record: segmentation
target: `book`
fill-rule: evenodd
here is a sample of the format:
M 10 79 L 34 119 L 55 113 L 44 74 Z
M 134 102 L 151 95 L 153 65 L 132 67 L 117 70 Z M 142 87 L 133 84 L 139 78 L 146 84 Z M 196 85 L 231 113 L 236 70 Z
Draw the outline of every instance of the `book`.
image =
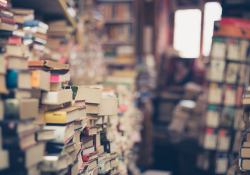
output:
M 89 171 L 93 170 L 98 164 L 97 165 L 97 160 L 96 159 L 88 162 L 89 167 Z
M 41 142 L 43 143 L 39 143 L 24 150 L 12 150 L 9 152 L 9 156 L 10 168 L 21 167 L 23 167 L 27 168 L 31 167 L 36 164 L 37 164 L 43 160 L 43 155 L 45 147 L 45 143 Z
M 4 56 L 8 56 L 19 57 L 23 57 L 23 52 L 21 46 L 15 45 L 6 45 L 5 47 L 6 49 L 6 53 L 5 51 Z
M 9 168 L 10 164 L 9 166 L 9 152 L 6 150 L 0 150 L 0 155 L 1 159 L 0 164 L 0 171 L 5 169 Z
M 31 86 L 34 88 L 46 91 L 50 91 L 50 82 L 49 84 L 50 76 L 50 72 L 46 72 L 41 70 L 35 70 L 31 71 Z
M 78 109 L 77 107 L 67 107 L 69 108 L 65 108 L 54 111 L 49 111 L 45 112 L 45 122 L 47 123 L 64 124 L 69 123 L 79 118 Z
M 48 25 L 38 20 L 33 20 L 31 21 L 25 21 L 24 23 L 24 27 L 34 27 L 38 26 L 43 28 L 47 30 L 48 30 L 49 26 L 48 28 Z
M 243 158 L 250 158 L 250 148 L 246 147 L 241 147 L 240 150 L 240 157 Z
M 210 81 L 221 82 L 224 80 L 224 75 L 225 65 L 225 61 L 215 60 L 211 60 L 210 65 L 209 75 L 208 76 Z
M 222 85 L 217 83 L 211 83 L 209 84 L 208 93 L 208 103 L 213 104 L 220 104 L 222 103 L 222 99 L 223 95 Z
M 240 60 L 240 41 L 241 40 L 237 39 L 228 38 L 228 42 L 227 55 L 227 59 L 230 60 Z
M 87 155 L 82 155 L 82 159 L 84 162 L 88 162 L 98 159 L 98 155 L 96 154 L 99 152 L 94 152 L 92 153 L 91 153 Z
M 7 69 L 9 70 L 13 69 L 18 70 L 27 70 L 28 68 L 28 62 L 26 57 L 22 57 L 10 56 L 6 56 L 7 60 Z M 15 51 L 12 53 L 16 53 Z
M 59 91 L 55 92 L 51 91 L 53 92 L 43 92 L 42 94 L 42 98 L 41 103 L 44 104 L 53 105 L 57 105 L 72 101 L 72 90 L 70 89 L 66 89 Z
M 225 77 L 225 81 L 226 83 L 235 84 L 237 79 L 239 67 L 239 64 L 237 63 L 228 63 L 227 65 L 227 69 Z
M 0 74 L 0 93 L 2 93 L 7 94 L 8 92 L 7 88 L 6 87 L 6 79 L 4 74 Z
M 65 154 L 65 155 L 56 154 L 52 155 L 54 154 L 50 155 L 47 155 L 43 157 L 43 160 L 41 164 L 41 170 L 45 172 L 53 171 L 57 171 L 65 169 L 70 165 L 70 157 Z
M 58 91 L 62 90 L 61 82 L 57 83 L 50 83 L 50 91 Z
M 86 108 L 85 104 L 85 100 L 74 100 L 72 103 L 73 105 L 77 107 L 84 106 Z
M 97 128 L 93 127 L 92 128 L 88 127 L 85 127 L 84 132 L 83 130 L 83 134 L 87 136 L 91 136 L 97 134 Z
M 87 119 L 78 119 L 74 121 L 75 131 L 77 130 L 81 130 L 84 129 L 87 124 Z
M 225 88 L 224 103 L 226 106 L 235 106 L 236 98 L 236 86 L 232 85 L 226 85 Z
M 228 158 L 228 154 L 226 153 L 218 153 L 216 154 L 216 158 L 215 173 L 218 174 L 223 174 L 227 172 L 229 159 Z
M 55 139 L 54 132 L 54 130 L 40 130 L 36 132 L 36 141 L 47 141 Z
M 34 119 L 34 118 L 38 117 L 38 107 L 39 103 L 38 99 L 7 99 L 5 100 L 4 101 L 4 111 L 5 111 L 4 115 L 4 119 L 7 120 L 19 119 L 20 120 Z
M 118 99 L 116 98 L 101 98 L 100 106 L 99 110 L 99 114 L 98 114 L 99 116 L 110 115 L 117 115 L 118 113 L 117 108 L 118 110 Z
M 94 136 L 94 144 L 96 148 L 100 146 L 101 145 L 100 132 L 99 132 L 95 135 Z
M 98 166 L 96 166 L 96 167 L 92 169 L 88 169 L 88 175 L 98 175 Z
M 242 171 L 245 171 L 250 170 L 249 163 L 250 165 L 250 159 L 246 158 L 240 158 L 239 161 L 239 166 Z
M 217 106 L 213 105 L 209 105 L 206 113 L 206 126 L 216 128 L 219 126 L 220 118 L 220 114 L 221 108 Z
M 237 109 L 235 110 L 234 125 L 234 129 L 237 130 L 244 130 L 245 129 L 245 125 L 242 117 L 243 115 L 242 109 Z
M 19 99 L 26 98 L 32 98 L 32 91 L 28 89 L 9 89 L 9 94 L 4 94 L 2 95 L 2 99 L 13 98 Z
M 84 148 L 82 148 L 81 153 L 81 155 L 89 155 L 91 153 L 95 152 L 95 148 L 93 145 L 92 147 Z
M 8 37 L 8 44 L 13 45 L 21 45 L 22 43 L 22 38 L 18 37 L 16 37 L 12 36 L 14 37 Z
M 72 139 L 75 133 L 74 128 L 74 124 L 72 123 L 64 125 L 47 125 L 43 128 L 45 129 L 48 130 L 54 130 L 54 133 L 55 139 L 50 141 L 51 143 L 55 143 L 66 144 Z
M 213 40 L 210 56 L 212 59 L 216 59 L 223 60 L 226 58 L 226 54 L 227 40 L 224 38 L 215 37 L 214 39 L 213 37 Z
M 8 72 L 7 70 L 6 81 L 7 88 L 14 88 L 25 89 L 29 89 L 33 88 L 31 86 L 31 73 L 28 71 L 9 70 Z
M 220 129 L 218 135 L 218 141 L 217 150 L 220 151 L 226 152 L 228 151 L 230 147 L 230 143 L 231 137 L 229 132 L 225 129 Z
M 216 129 L 208 128 L 207 128 L 205 133 L 203 146 L 205 149 L 212 150 L 216 149 L 217 140 L 217 136 L 218 136 L 216 131 L 214 130 Z
M 98 153 L 98 155 L 105 153 L 104 152 L 104 147 L 105 146 L 101 145 L 100 146 L 96 148 L 96 149 Z
M 96 104 L 86 103 L 86 113 L 89 114 L 98 114 L 99 112 L 99 107 L 100 109 L 99 104 Z
M 224 107 L 222 111 L 220 122 L 220 126 L 230 128 L 232 126 L 235 113 L 235 108 L 229 107 Z
M 43 104 L 45 105 L 41 105 L 41 109 L 48 111 L 49 111 L 62 108 L 63 106 L 63 104 L 55 105 L 49 105 Z
M 98 168 L 99 166 L 98 174 L 106 174 L 111 168 L 111 164 L 110 159 L 105 159 L 100 162 L 98 162 Z
M 83 149 L 84 148 L 86 148 L 94 146 L 94 136 L 82 136 L 81 139 Z
M 41 61 L 30 61 L 28 62 L 28 66 L 31 68 L 39 68 L 43 69 L 44 68 L 48 68 L 53 70 L 64 69 L 68 70 L 69 69 L 69 65 L 67 64 L 63 64 L 61 63 L 48 60 L 45 60 Z
M 15 136 L 11 135 L 3 136 L 3 147 L 4 149 L 13 150 L 24 150 L 29 147 L 36 144 L 35 135 L 36 130 L 31 130 L 33 131 L 30 131 L 16 135 Z
M 99 162 L 107 158 L 107 153 L 104 152 L 104 153 L 98 155 L 99 157 L 98 158 L 98 162 Z
M 63 74 L 54 74 L 52 73 L 50 77 L 50 82 L 53 83 L 63 82 L 70 81 L 70 74 L 68 71 L 68 73 L 61 75 Z
M 117 151 L 113 141 L 111 140 L 101 140 L 101 144 L 103 145 L 104 149 L 105 152 L 108 153 L 115 153 Z
M 2 120 L 4 121 L 0 121 L 0 127 L 1 125 L 3 135 L 7 136 L 12 135 L 16 136 L 22 133 L 26 133 L 24 132 L 35 130 L 36 132 L 37 128 L 36 130 L 36 125 L 33 124 L 33 120 L 17 121 L 10 121 Z
M 83 86 L 66 86 L 65 89 L 69 89 L 71 88 L 73 92 L 73 100 L 85 100 L 86 103 L 90 103 L 99 104 L 101 100 L 102 92 L 103 91 L 99 88 L 94 88 Z

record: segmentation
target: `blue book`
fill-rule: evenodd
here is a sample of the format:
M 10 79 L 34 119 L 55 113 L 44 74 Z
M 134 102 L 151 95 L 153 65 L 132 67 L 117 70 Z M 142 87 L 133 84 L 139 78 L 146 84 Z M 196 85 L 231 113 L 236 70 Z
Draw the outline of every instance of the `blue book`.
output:
M 31 73 L 28 71 L 11 70 L 9 70 L 8 72 L 7 70 L 6 79 L 6 84 L 7 88 L 12 88 L 27 89 L 31 89 Z
M 24 23 L 24 27 L 41 27 L 47 30 L 48 30 L 48 25 L 44 23 L 39 20 L 34 20 L 30 21 L 25 21 Z
M 244 93 L 243 98 L 250 98 L 250 93 L 248 92 L 249 93 Z
M 32 34 L 25 34 L 24 39 L 23 37 L 24 41 L 26 39 L 31 39 L 35 36 Z

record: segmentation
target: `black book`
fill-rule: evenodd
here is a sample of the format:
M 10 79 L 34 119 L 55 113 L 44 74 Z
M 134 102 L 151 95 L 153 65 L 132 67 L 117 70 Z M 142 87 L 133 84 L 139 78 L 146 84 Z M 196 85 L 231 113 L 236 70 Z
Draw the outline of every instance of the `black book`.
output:
M 24 150 L 13 150 L 9 151 L 9 156 L 10 168 L 23 167 L 28 168 L 33 166 L 37 164 L 43 160 L 43 156 L 45 145 L 45 143 L 39 143 L 35 145 L 28 148 Z
M 104 152 L 111 153 L 117 152 L 116 151 L 116 149 L 115 151 L 112 143 L 114 141 L 110 140 L 101 140 L 101 145 L 105 146 L 104 147 Z
M 13 31 L 4 30 L 0 30 L 0 37 L 6 37 L 13 36 Z
M 36 144 L 35 135 L 36 130 L 31 130 L 33 131 L 30 131 L 23 133 L 19 135 L 13 136 L 15 135 L 3 135 L 2 141 L 3 147 L 4 149 L 11 150 L 24 150 L 31 146 Z
M 33 120 L 19 121 L 15 120 L 17 121 L 9 121 L 3 120 L 5 121 L 0 121 L 0 127 L 1 125 L 3 135 L 6 136 L 12 135 L 16 136 L 22 133 L 29 131 L 35 130 L 36 128 L 37 127 L 33 124 Z

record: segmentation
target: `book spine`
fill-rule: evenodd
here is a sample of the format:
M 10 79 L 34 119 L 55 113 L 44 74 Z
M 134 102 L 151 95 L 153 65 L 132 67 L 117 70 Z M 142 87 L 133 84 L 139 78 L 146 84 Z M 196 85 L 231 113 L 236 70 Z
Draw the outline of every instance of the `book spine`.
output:
M 50 82 L 55 82 L 53 83 L 60 82 L 59 79 L 60 79 L 58 75 L 51 75 L 50 78 Z
M 21 45 L 22 43 L 22 39 L 18 37 L 8 37 L 8 44 L 13 45 Z
M 0 122 L 0 124 L 2 131 L 3 136 L 10 135 L 17 135 L 17 123 L 13 122 Z
M 24 23 L 24 27 L 34 27 L 39 26 L 39 22 L 41 21 L 38 20 L 34 20 L 32 21 L 25 21 Z
M 4 136 L 2 140 L 3 144 L 3 148 L 8 150 L 13 149 L 22 150 L 20 143 L 20 140 L 18 136 Z
M 7 88 L 17 88 L 18 86 L 18 71 L 14 70 L 10 70 L 7 72 L 6 79 L 6 84 Z
M 3 23 L 12 24 L 10 25 L 15 25 L 15 23 L 14 19 L 3 16 L 1 18 L 1 22 Z
M 9 119 L 19 119 L 19 100 L 17 99 L 8 99 L 4 100 L 4 118 L 8 120 Z
M 23 151 L 18 151 L 14 150 L 16 151 L 9 151 L 9 157 L 10 167 L 25 167 L 26 158 L 25 157 L 25 152 Z

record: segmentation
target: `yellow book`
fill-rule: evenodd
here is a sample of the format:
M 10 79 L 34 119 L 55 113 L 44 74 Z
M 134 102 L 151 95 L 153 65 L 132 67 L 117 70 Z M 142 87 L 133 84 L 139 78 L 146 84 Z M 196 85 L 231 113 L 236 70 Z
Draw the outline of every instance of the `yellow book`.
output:
M 79 118 L 79 114 L 78 107 L 67 107 L 69 108 L 59 109 L 61 110 L 51 111 L 45 112 L 45 123 L 51 123 L 60 124 L 64 124 L 69 123 Z

